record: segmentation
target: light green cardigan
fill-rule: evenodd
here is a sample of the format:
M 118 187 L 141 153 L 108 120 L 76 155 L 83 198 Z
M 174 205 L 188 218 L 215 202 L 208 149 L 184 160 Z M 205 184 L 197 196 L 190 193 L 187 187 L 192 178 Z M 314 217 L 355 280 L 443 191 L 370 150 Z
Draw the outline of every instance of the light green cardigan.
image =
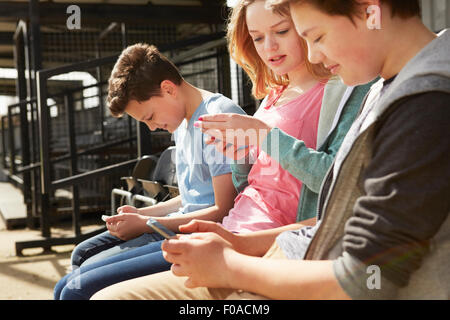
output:
M 279 162 L 282 168 L 286 170 L 303 183 L 297 212 L 297 221 L 308 219 L 316 216 L 318 194 L 323 180 L 346 134 L 358 113 L 362 102 L 370 87 L 375 81 L 369 83 L 365 85 L 354 87 L 348 87 L 336 78 L 329 80 L 325 87 L 319 119 L 317 139 L 317 150 L 306 147 L 303 141 L 292 137 L 276 127 L 271 130 L 263 143 L 262 150 Z M 241 192 L 248 184 L 247 178 L 251 168 L 252 164 L 240 164 L 231 164 L 233 182 L 237 191 Z M 278 148 L 274 147 L 277 152 L 272 152 L 272 145 L 278 142 Z

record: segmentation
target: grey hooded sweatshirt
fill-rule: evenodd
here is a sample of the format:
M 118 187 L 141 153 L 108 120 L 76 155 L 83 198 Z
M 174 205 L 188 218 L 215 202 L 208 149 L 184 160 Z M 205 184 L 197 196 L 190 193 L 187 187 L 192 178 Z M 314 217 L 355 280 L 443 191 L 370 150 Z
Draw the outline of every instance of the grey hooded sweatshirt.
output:
M 352 299 L 450 299 L 450 291 L 450 140 L 450 31 L 445 30 L 414 57 L 392 81 L 381 81 L 373 86 L 361 113 L 348 132 L 322 185 L 319 201 L 319 221 L 316 228 L 284 233 L 277 238 L 277 243 L 289 258 L 300 258 L 295 252 L 294 238 L 300 243 L 303 238 L 312 237 L 303 259 L 310 260 L 334 260 L 334 271 L 340 285 Z

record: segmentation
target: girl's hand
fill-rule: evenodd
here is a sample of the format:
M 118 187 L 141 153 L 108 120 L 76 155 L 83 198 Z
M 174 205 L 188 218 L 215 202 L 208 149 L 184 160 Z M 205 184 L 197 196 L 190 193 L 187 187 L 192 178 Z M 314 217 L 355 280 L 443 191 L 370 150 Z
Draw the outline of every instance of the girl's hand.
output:
M 215 138 L 216 137 L 212 136 L 206 140 L 206 144 L 215 146 L 216 150 L 225 155 L 225 156 L 234 160 L 240 160 L 250 156 L 249 155 L 249 154 L 251 150 L 248 146 L 244 146 L 240 147 L 234 144 L 228 143 L 226 143 L 222 140 L 215 139 Z M 244 163 L 248 163 L 250 161 L 248 160 L 244 160 Z
M 177 239 L 165 240 L 162 244 L 163 256 L 167 261 L 172 263 L 171 270 L 174 275 L 188 277 L 184 285 L 189 288 L 201 287 L 222 288 L 229 288 L 230 286 L 233 266 L 237 266 L 239 254 L 233 249 L 230 243 L 215 233 L 207 232 L 209 233 L 197 233 L 189 235 L 181 235 Z
M 194 124 L 194 126 L 201 129 L 205 133 L 214 138 L 210 140 L 219 141 L 223 141 L 222 144 L 233 144 L 235 150 L 241 147 L 250 146 L 255 146 L 259 148 L 272 127 L 263 121 L 251 116 L 229 113 L 222 113 L 224 114 L 206 115 L 201 116 Z
M 239 236 L 229 231 L 222 226 L 218 223 L 211 221 L 193 219 L 189 223 L 179 226 L 179 231 L 183 233 L 199 233 L 212 232 L 217 234 L 232 245 L 235 250 L 238 250 L 239 245 Z
M 234 233 L 226 229 L 220 224 L 215 222 L 209 221 L 199 220 L 193 219 L 188 223 L 184 225 L 180 225 L 179 228 L 180 232 L 185 233 L 197 233 L 212 232 L 217 234 L 226 241 L 230 243 L 235 251 L 242 254 L 246 255 L 255 256 L 259 256 L 259 254 L 255 254 L 255 250 L 259 249 L 262 243 L 258 240 L 254 241 L 244 234 Z

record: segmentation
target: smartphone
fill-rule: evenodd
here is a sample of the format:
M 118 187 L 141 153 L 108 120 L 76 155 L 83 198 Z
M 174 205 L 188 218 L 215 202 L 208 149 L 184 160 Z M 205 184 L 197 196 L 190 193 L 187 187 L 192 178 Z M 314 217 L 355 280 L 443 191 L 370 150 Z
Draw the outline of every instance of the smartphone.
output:
M 238 147 L 236 150 L 236 152 L 242 150 L 246 149 L 249 147 L 246 145 L 245 145 Z M 226 148 L 230 148 L 228 147 L 233 146 L 233 143 L 227 143 L 226 146 Z M 221 139 L 216 139 L 212 142 L 216 143 L 221 141 Z
M 176 233 L 170 230 L 165 227 L 160 223 L 154 219 L 153 218 L 149 218 L 146 224 L 155 232 L 161 235 L 166 239 L 171 239 L 176 237 Z

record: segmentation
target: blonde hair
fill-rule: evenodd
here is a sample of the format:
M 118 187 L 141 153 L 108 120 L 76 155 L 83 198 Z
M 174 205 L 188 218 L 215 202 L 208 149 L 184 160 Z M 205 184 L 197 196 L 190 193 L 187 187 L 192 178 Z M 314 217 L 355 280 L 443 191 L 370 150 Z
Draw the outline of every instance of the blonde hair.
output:
M 240 0 L 232 10 L 228 21 L 227 36 L 229 53 L 233 60 L 242 67 L 249 77 L 252 83 L 252 93 L 257 99 L 261 99 L 269 93 L 271 89 L 275 87 L 289 84 L 289 79 L 287 75 L 280 76 L 275 74 L 264 62 L 259 56 L 249 33 L 246 21 L 246 8 L 251 4 L 257 1 L 263 0 Z M 298 36 L 301 42 L 302 52 L 307 70 L 319 80 L 328 79 L 331 75 L 328 70 L 321 64 L 311 64 L 308 60 L 308 51 L 306 43 L 300 36 Z M 274 11 L 275 13 L 290 17 L 289 10 L 287 6 L 283 9 Z

